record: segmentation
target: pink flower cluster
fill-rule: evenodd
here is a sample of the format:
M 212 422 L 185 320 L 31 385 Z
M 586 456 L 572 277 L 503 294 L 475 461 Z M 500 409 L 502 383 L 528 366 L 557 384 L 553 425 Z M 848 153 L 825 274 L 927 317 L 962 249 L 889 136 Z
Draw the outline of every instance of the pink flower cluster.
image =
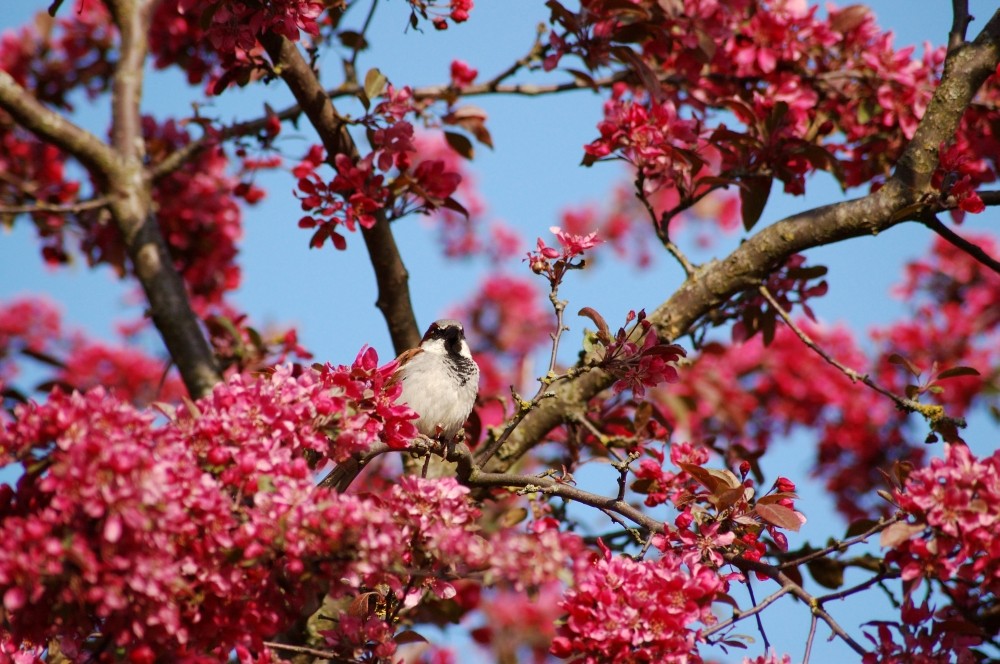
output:
M 527 532 L 514 528 L 502 530 L 491 539 L 492 548 L 488 584 L 506 586 L 518 592 L 533 592 L 560 576 L 584 550 L 583 543 L 579 536 L 572 533 L 560 531 L 558 521 L 551 516 L 531 522 Z M 532 565 L 525 565 L 524 560 L 532 560 Z
M 552 645 L 551 654 L 585 664 L 597 664 L 605 662 L 684 662 L 696 657 L 696 645 L 699 640 L 697 624 L 710 625 L 716 622 L 710 606 L 723 588 L 723 582 L 714 570 L 697 564 L 686 568 L 678 557 L 668 553 L 654 561 L 637 560 L 624 556 L 614 556 L 606 547 L 590 561 L 581 561 L 576 571 L 574 586 L 566 593 L 562 606 L 568 615 Z
M 337 154 L 334 160 L 335 177 L 328 183 L 316 171 L 307 170 L 307 164 L 312 163 L 319 165 L 319 161 L 304 161 L 297 167 L 298 187 L 302 209 L 310 213 L 300 219 L 298 226 L 306 229 L 317 228 L 310 241 L 310 247 L 321 248 L 328 238 L 338 250 L 346 249 L 346 239 L 336 231 L 337 226 L 342 225 L 349 231 L 355 231 L 358 224 L 365 228 L 372 228 L 376 222 L 375 212 L 383 208 L 390 191 L 383 186 L 384 176 L 374 174 L 372 154 L 355 163 L 345 154 Z
M 333 165 L 336 175 L 329 182 L 316 171 L 326 159 L 322 146 L 313 146 L 293 172 L 298 179 L 298 196 L 305 215 L 299 221 L 299 228 L 315 229 L 309 245 L 319 249 L 329 238 L 337 249 L 346 249 L 346 239 L 338 230 L 341 226 L 353 232 L 358 225 L 370 229 L 376 222 L 376 214 L 380 212 L 393 220 L 415 211 L 428 212 L 450 210 L 467 219 L 471 213 L 451 197 L 464 181 L 453 152 L 443 156 L 433 143 L 416 138 L 412 125 L 401 118 L 415 110 L 408 88 L 398 91 L 389 86 L 385 98 L 365 120 L 371 131 L 372 152 L 354 162 L 344 154 L 335 155 Z M 453 217 L 445 216 L 445 227 L 455 226 Z
M 83 391 L 100 385 L 114 393 L 116 397 L 140 406 L 156 401 L 175 402 L 184 394 L 183 386 L 175 373 L 165 374 L 168 366 L 164 360 L 148 356 L 135 348 L 111 345 L 91 340 L 78 331 L 64 331 L 57 308 L 42 298 L 33 298 L 0 303 L 0 378 L 13 390 L 20 372 L 21 356 L 38 360 L 48 370 L 39 389 L 49 390 L 54 384 Z M 23 394 L 30 390 L 22 387 Z
M 456 88 L 460 89 L 468 86 L 472 84 L 479 73 L 477 69 L 471 67 L 465 62 L 461 60 L 453 60 L 450 66 L 450 71 L 451 85 Z
M 99 389 L 70 395 L 55 391 L 46 403 L 19 405 L 0 433 L 0 461 L 25 467 L 16 487 L 0 487 L 0 533 L 10 545 L 0 555 L 0 590 L 13 638 L 37 643 L 58 635 L 68 656 L 81 651 L 89 634 L 98 629 L 112 646 L 132 651 L 150 646 L 173 653 L 225 652 L 236 644 L 255 648 L 294 618 L 311 585 L 340 595 L 366 583 L 404 587 L 393 571 L 419 564 L 438 570 L 436 575 L 471 560 L 481 565 L 479 540 L 457 534 L 474 532 L 474 510 L 454 481 L 404 480 L 381 502 L 317 491 L 307 450 L 337 461 L 377 442 L 399 449 L 415 436 L 412 410 L 394 403 L 400 387 L 386 383 L 394 366 L 378 367 L 374 352 L 367 348 L 352 365 L 293 375 L 287 367 L 256 381 L 237 376 L 162 424 Z M 433 523 L 415 513 L 436 514 Z
M 942 146 L 939 155 L 939 164 L 932 178 L 932 185 L 939 190 L 945 205 L 952 208 L 953 219 L 960 222 L 966 212 L 976 214 L 981 213 L 986 206 L 974 187 L 980 183 L 994 180 L 996 175 L 991 173 L 984 162 L 973 157 L 974 152 L 969 145 Z
M 445 30 L 448 26 L 447 19 L 450 18 L 455 24 L 467 21 L 474 4 L 473 0 L 408 0 L 414 12 L 411 24 L 416 26 L 416 13 L 420 14 L 424 19 L 430 19 L 437 30 Z
M 870 10 L 859 6 L 832 8 L 824 15 L 800 2 L 686 0 L 670 10 L 651 0 L 637 0 L 626 5 L 584 0 L 577 11 L 555 1 L 544 67 L 550 71 L 566 56 L 576 56 L 591 73 L 605 68 L 630 73 L 630 83 L 617 83 L 598 127 L 599 137 L 585 147 L 585 163 L 614 156 L 635 165 L 648 191 L 675 190 L 690 201 L 706 189 L 740 181 L 765 199 L 772 178 L 783 182 L 787 193 L 804 194 L 807 175 L 821 169 L 832 173 L 847 187 L 884 179 L 925 111 L 942 69 L 944 48 L 929 50 L 921 57 L 914 57 L 913 48 L 896 49 L 892 34 L 879 29 Z M 942 190 L 958 210 L 978 208 L 972 189 L 996 178 L 997 141 L 985 114 L 975 111 L 964 120 L 959 138 L 969 163 L 963 170 L 945 166 Z M 996 100 L 999 86 L 986 84 L 982 98 Z M 641 42 L 641 49 L 620 46 Z M 954 183 L 946 173 L 958 173 Z
M 678 117 L 676 106 L 670 101 L 643 103 L 622 98 L 626 88 L 622 85 L 615 85 L 613 97 L 604 104 L 605 119 L 597 125 L 601 137 L 584 147 L 588 161 L 605 158 L 613 154 L 618 155 L 642 173 L 647 183 L 647 192 L 675 186 L 671 183 L 690 182 L 693 174 L 699 171 L 704 161 L 695 153 L 701 145 L 700 132 L 697 122 Z
M 943 458 L 931 459 L 929 466 L 912 472 L 907 478 L 904 488 L 895 494 L 899 507 L 912 517 L 912 525 L 928 528 L 926 535 L 915 531 L 912 536 L 897 544 L 887 557 L 901 572 L 903 580 L 917 585 L 925 578 L 947 581 L 957 579 L 966 587 L 969 600 L 975 599 L 975 589 L 984 594 L 1000 593 L 1000 546 L 995 535 L 1000 522 L 1000 452 L 979 460 L 963 444 L 948 444 Z
M 678 345 L 661 342 L 655 330 L 647 319 L 644 310 L 628 312 L 626 325 L 636 322 L 628 332 L 623 326 L 612 338 L 607 322 L 592 308 L 585 308 L 579 313 L 594 320 L 598 327 L 595 337 L 600 346 L 595 364 L 617 378 L 612 390 L 617 394 L 630 390 L 636 399 L 643 399 L 647 387 L 655 387 L 661 384 L 677 382 L 680 378 L 674 363 L 686 355 L 686 351 Z
M 766 494 L 756 495 L 753 480 L 747 478 L 751 466 L 746 461 L 740 466 L 741 477 L 728 470 L 704 468 L 709 456 L 705 448 L 687 443 L 675 443 L 670 446 L 670 460 L 680 471 L 674 472 L 663 469 L 663 453 L 649 447 L 645 451 L 653 458 L 641 460 L 632 488 L 635 492 L 646 495 L 645 504 L 652 508 L 669 500 L 680 512 L 674 521 L 675 528 L 668 528 L 653 541 L 661 551 L 680 557 L 688 565 L 700 564 L 718 569 L 724 564 L 724 553 L 736 553 L 748 560 L 759 561 L 767 550 L 760 536 L 766 532 L 779 550 L 787 551 L 788 543 L 784 530 L 797 531 L 806 518 L 795 509 L 795 484 L 780 476 Z
M 176 64 L 186 69 L 189 82 L 197 83 L 208 78 L 209 91 L 219 94 L 233 83 L 242 85 L 266 71 L 267 62 L 258 40 L 265 33 L 272 32 L 297 42 L 301 33 L 319 36 L 319 20 L 325 5 L 311 0 L 239 0 L 232 2 L 193 0 L 169 0 L 158 5 L 150 37 L 151 49 L 156 57 L 156 66 L 162 68 Z
M 555 235 L 561 248 L 548 247 L 541 238 L 537 238 L 537 247 L 535 251 L 528 252 L 527 257 L 531 270 L 537 274 L 545 275 L 553 288 L 558 287 L 568 270 L 582 268 L 584 264 L 582 257 L 585 252 L 595 247 L 602 242 L 597 236 L 596 231 L 585 235 L 578 235 L 566 232 L 557 226 L 553 226 L 549 229 Z

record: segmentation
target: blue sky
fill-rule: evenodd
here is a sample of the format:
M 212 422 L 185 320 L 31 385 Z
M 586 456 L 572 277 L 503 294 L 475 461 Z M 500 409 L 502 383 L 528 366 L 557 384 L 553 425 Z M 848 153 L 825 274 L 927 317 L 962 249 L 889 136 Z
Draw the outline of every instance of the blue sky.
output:
M 360 236 L 349 236 L 347 252 L 308 250 L 309 233 L 295 228 L 301 212 L 291 193 L 292 179 L 279 173 L 259 180 L 269 193 L 265 202 L 244 212 L 245 237 L 241 247 L 245 278 L 235 300 L 255 321 L 297 325 L 302 343 L 322 361 L 349 362 L 364 343 L 374 346 L 385 360 L 393 354 L 383 322 L 374 305 L 376 289 Z M 621 171 L 610 165 L 580 168 L 581 147 L 593 138 L 602 100 L 583 92 L 548 98 L 478 98 L 472 102 L 486 109 L 496 150 L 479 149 L 472 167 L 492 217 L 519 228 L 529 242 L 547 233 L 566 205 L 602 204 Z M 494 75 L 526 52 L 547 12 L 542 1 L 478 2 L 468 23 L 443 32 L 406 30 L 408 7 L 402 0 L 381 3 L 370 36 L 374 48 L 360 57 L 359 68 L 379 67 L 397 86 L 445 82 L 450 61 L 459 57 L 479 69 L 481 79 Z M 894 321 L 903 311 L 888 293 L 906 259 L 922 254 L 932 239 L 927 229 L 908 224 L 877 238 L 865 238 L 809 252 L 810 262 L 829 265 L 830 293 L 810 304 L 826 322 L 845 322 L 858 332 Z M 12 233 L 0 233 L 0 302 L 16 296 L 45 294 L 63 307 L 66 323 L 100 337 L 112 336 L 115 322 L 135 318 L 142 310 L 128 297 L 129 291 L 106 269 L 88 270 L 83 263 L 53 271 L 43 265 L 28 224 L 17 223 Z M 490 268 L 484 261 L 446 262 L 422 219 L 410 218 L 396 225 L 397 239 L 409 271 L 414 304 L 422 327 L 472 292 Z M 643 273 L 610 260 L 588 273 L 574 273 L 561 294 L 570 300 L 570 312 L 591 305 L 615 325 L 629 309 L 656 308 L 682 280 L 680 269 L 666 256 L 659 256 L 653 268 Z M 870 3 L 883 26 L 895 30 L 897 45 L 945 42 L 951 19 L 949 2 L 882 0 Z M 809 521 L 801 536 L 817 543 L 844 530 L 820 489 L 806 481 L 807 440 L 793 439 L 788 445 L 780 472 L 798 481 Z M 227 121 L 259 116 L 265 99 L 273 108 L 282 108 L 292 101 L 279 85 L 263 91 L 235 92 L 214 101 L 201 112 Z M 190 115 L 192 97 L 180 92 L 182 79 L 176 72 L 151 72 L 142 109 L 160 118 Z M 776 649 L 801 657 L 809 612 L 790 601 L 764 613 L 765 624 Z M 773 194 L 762 217 L 761 224 L 844 197 L 836 185 L 821 176 L 801 199 Z M 885 611 L 870 595 L 829 608 L 850 628 Z M 107 100 L 79 100 L 77 121 L 101 136 L 106 134 Z M 5 2 L 0 29 L 17 26 L 49 5 L 49 0 Z M 980 453 L 994 448 L 998 430 L 981 419 L 976 420 L 969 438 Z M 839 644 L 827 644 L 822 628 L 814 648 L 814 662 L 852 661 Z M 961 232 L 996 232 L 997 211 L 968 218 Z M 311 139 L 286 128 L 281 138 L 290 155 L 302 154 Z M 974 35 L 995 7 L 988 0 L 970 2 L 976 20 L 969 32 Z M 571 358 L 583 324 L 570 319 L 564 358 Z M 319 63 L 333 75 L 338 71 L 337 60 L 331 55 Z M 722 254 L 741 240 L 738 234 L 716 247 Z M 527 269 L 515 259 L 506 268 L 515 271 Z M 349 15 L 345 21 L 359 23 L 361 15 Z M 595 489 L 610 487 L 595 477 Z M 749 623 L 741 632 L 757 635 Z

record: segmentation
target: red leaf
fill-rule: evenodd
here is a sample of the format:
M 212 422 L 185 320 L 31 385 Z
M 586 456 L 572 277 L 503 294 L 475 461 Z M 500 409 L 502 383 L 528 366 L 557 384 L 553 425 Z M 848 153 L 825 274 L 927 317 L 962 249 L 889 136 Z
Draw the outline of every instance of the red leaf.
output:
M 937 380 L 963 376 L 977 376 L 981 375 L 979 371 L 974 368 L 966 366 L 957 366 L 941 372 L 937 377 Z
M 753 176 L 745 179 L 741 184 L 740 194 L 742 219 L 745 230 L 750 231 L 760 218 L 765 207 L 771 190 L 772 182 L 771 177 Z
M 802 523 L 794 510 L 779 504 L 758 503 L 754 509 L 757 515 L 769 523 L 784 529 L 796 532 L 800 529 Z
M 903 366 L 915 377 L 919 377 L 921 372 L 919 370 L 911 361 L 899 354 L 893 353 L 888 357 L 888 361 L 891 363 Z
M 474 156 L 474 149 L 470 140 L 463 135 L 453 132 L 444 132 L 445 138 L 448 145 L 457 153 L 461 156 L 467 159 L 472 160 Z
M 590 307 L 585 307 L 578 311 L 578 316 L 583 316 L 592 320 L 598 329 L 598 335 L 601 340 L 605 342 L 610 341 L 609 327 L 604 318 L 594 309 Z
M 891 525 L 882 532 L 880 538 L 880 545 L 884 548 L 894 548 L 908 540 L 914 535 L 924 530 L 924 525 L 920 524 L 911 524 L 903 522 L 898 522 Z

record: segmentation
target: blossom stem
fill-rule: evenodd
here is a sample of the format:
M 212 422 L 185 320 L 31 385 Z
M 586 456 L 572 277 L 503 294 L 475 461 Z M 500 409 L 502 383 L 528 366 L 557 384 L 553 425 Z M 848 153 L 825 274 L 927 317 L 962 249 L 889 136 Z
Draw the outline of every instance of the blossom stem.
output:
M 930 407 L 912 399 L 902 397 L 883 387 L 870 378 L 869 374 L 862 374 L 838 361 L 827 353 L 803 330 L 794 322 L 789 314 L 777 301 L 765 285 L 761 284 L 758 289 L 761 294 L 775 310 L 782 319 L 793 331 L 805 345 L 815 352 L 826 362 L 840 371 L 853 382 L 860 382 L 877 392 L 889 398 L 901 409 L 907 412 L 914 412 L 919 413 L 932 424 L 943 421 L 949 422 L 958 428 L 963 428 L 967 425 L 963 419 L 946 417 L 940 406 Z

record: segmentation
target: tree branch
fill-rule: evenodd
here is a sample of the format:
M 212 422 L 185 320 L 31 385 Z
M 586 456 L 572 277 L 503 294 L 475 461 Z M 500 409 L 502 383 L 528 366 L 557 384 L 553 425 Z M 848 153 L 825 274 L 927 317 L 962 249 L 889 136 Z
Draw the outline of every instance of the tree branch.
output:
M 861 655 L 867 654 L 866 650 L 841 627 L 837 621 L 824 609 L 819 601 L 787 575 L 771 565 L 747 559 L 728 553 L 725 557 L 727 561 L 745 573 L 750 571 L 765 575 L 780 584 L 783 588 L 787 588 L 790 593 L 804 602 L 810 609 L 813 615 L 827 624 L 833 633 L 846 643 L 852 650 Z
M 921 218 L 921 222 L 930 229 L 958 248 L 970 255 L 982 264 L 995 272 L 1000 273 L 1000 262 L 989 255 L 982 248 L 959 235 L 947 226 L 935 215 L 929 213 Z
M 40 213 L 65 214 L 77 214 L 86 210 L 97 209 L 108 206 L 109 201 L 106 196 L 99 196 L 92 199 L 70 204 L 50 204 L 41 202 L 27 205 L 7 206 L 0 206 L 0 214 L 11 214 L 9 215 Z
M 115 67 L 112 89 L 112 112 L 111 141 L 116 154 L 117 169 L 107 184 L 112 217 L 121 233 L 134 270 L 150 305 L 150 314 L 193 399 L 206 395 L 221 378 L 214 356 L 191 305 L 184 282 L 174 266 L 170 252 L 153 212 L 149 180 L 143 164 L 145 153 L 140 111 L 143 71 L 148 50 L 147 35 L 154 3 L 131 0 L 117 0 L 108 4 L 120 32 L 121 56 Z
M 358 149 L 348 131 L 348 127 L 337 113 L 328 93 L 322 88 L 315 74 L 294 43 L 277 34 L 269 33 L 260 38 L 275 68 L 320 136 L 331 163 L 337 154 L 344 154 L 356 162 L 359 157 Z M 377 210 L 375 226 L 361 229 L 375 274 L 378 287 L 378 299 L 376 303 L 385 318 L 396 353 L 418 345 L 421 337 L 416 322 L 410 298 L 407 273 L 384 211 Z
M 997 10 L 973 43 L 965 43 L 949 51 L 946 58 L 942 78 L 913 137 L 896 166 L 894 177 L 917 192 L 929 191 L 932 174 L 938 165 L 938 151 L 941 144 L 949 142 L 954 136 L 962 115 L 985 80 L 995 72 L 1000 55 L 1000 10 Z
M 119 0 L 110 4 L 121 35 L 121 58 L 115 68 L 112 102 L 112 147 L 43 105 L 8 74 L 0 70 L 0 107 L 7 111 L 18 124 L 76 158 L 89 170 L 104 193 L 113 219 L 122 236 L 136 275 L 148 299 L 152 318 L 191 395 L 196 398 L 206 394 L 220 379 L 213 355 L 190 305 L 184 283 L 177 272 L 151 210 L 150 196 L 142 161 L 143 148 L 138 101 L 146 52 L 146 39 L 150 6 L 137 7 L 131 0 Z
M 953 14 L 953 21 L 948 40 L 948 50 L 953 51 L 966 42 L 966 35 L 968 26 L 971 21 L 971 17 L 968 10 L 968 0 L 952 0 Z
M 859 381 L 873 390 L 887 397 L 896 404 L 898 408 L 908 413 L 913 412 L 919 413 L 932 425 L 945 420 L 958 428 L 963 428 L 967 425 L 963 419 L 947 417 L 942 406 L 922 403 L 914 399 L 902 397 L 883 387 L 870 378 L 868 374 L 862 374 L 833 358 L 824 350 L 795 323 L 789 314 L 777 301 L 765 286 L 761 285 L 758 290 L 782 319 L 802 342 L 817 354 L 826 362 L 840 371 L 853 382 Z
M 12 116 L 16 123 L 34 134 L 41 139 L 52 144 L 80 161 L 99 181 L 104 182 L 115 171 L 116 157 L 110 147 L 91 133 L 76 125 L 66 118 L 44 106 L 27 90 L 16 82 L 14 78 L 5 71 L 0 70 L 0 107 Z
M 964 110 L 971 102 L 979 86 L 995 70 L 1000 59 L 1000 14 L 999 10 L 973 43 L 964 45 L 950 56 L 943 77 L 911 142 L 905 150 L 893 175 L 881 189 L 864 197 L 821 207 L 786 218 L 759 231 L 725 258 L 702 265 L 662 304 L 647 318 L 654 326 L 660 338 L 669 341 L 677 339 L 701 318 L 739 292 L 757 288 L 770 273 L 794 254 L 816 247 L 856 237 L 883 232 L 902 222 L 918 220 L 925 207 L 922 194 L 930 187 L 930 177 L 936 167 L 938 146 L 952 137 Z M 592 371 L 554 387 L 555 398 L 547 400 L 527 415 L 486 469 L 497 472 L 505 471 L 554 428 L 567 421 L 580 405 L 611 385 L 613 379 L 602 371 Z M 583 358 L 584 365 L 591 359 Z

